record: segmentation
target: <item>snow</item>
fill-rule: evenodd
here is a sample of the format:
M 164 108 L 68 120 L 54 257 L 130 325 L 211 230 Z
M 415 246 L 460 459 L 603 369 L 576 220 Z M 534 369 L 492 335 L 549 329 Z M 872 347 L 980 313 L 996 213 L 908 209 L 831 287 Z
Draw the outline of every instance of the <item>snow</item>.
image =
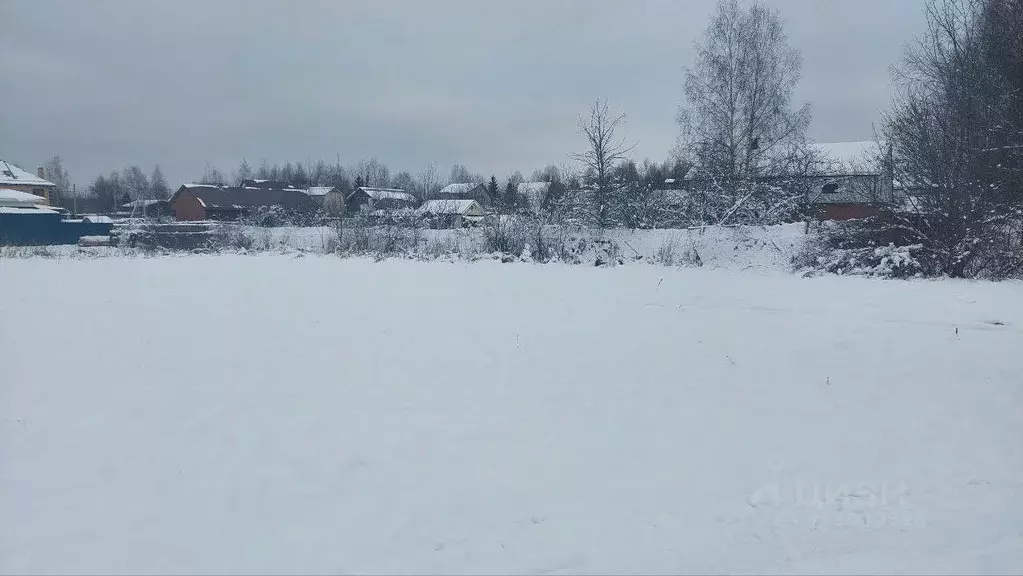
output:
M 88 215 L 83 217 L 83 222 L 94 223 L 113 223 L 113 219 L 111 217 L 102 215 Z
M 416 211 L 421 214 L 448 215 L 460 215 L 466 212 L 476 203 L 475 200 L 428 200 Z
M 0 206 L 0 214 L 55 214 L 57 211 L 46 206 L 29 207 L 23 206 Z
M 442 196 L 464 194 L 468 193 L 479 186 L 479 184 L 473 183 L 453 183 L 446 186 L 437 193 Z
M 30 207 L 35 205 L 46 204 L 46 199 L 40 196 L 25 192 L 7 188 L 0 188 L 0 206 L 23 207 Z
M 0 160 L 0 185 L 8 184 L 29 185 L 47 187 L 55 187 L 55 184 L 24 170 L 13 164 Z
M 337 188 L 327 186 L 325 187 L 311 187 L 306 190 L 306 193 L 311 196 L 324 196 Z
M 452 264 L 285 255 L 136 257 L 132 258 L 0 259 L 0 285 L 17 297 L 0 299 L 0 573 L 24 573 L 1014 573 L 1023 565 L 1023 391 L 1023 302 L 1020 282 L 890 281 L 644 266 L 605 268 L 484 262 Z M 40 342 L 73 342 L 56 350 Z
M 398 200 L 408 202 L 414 202 L 415 200 L 414 196 L 400 189 L 390 189 L 363 187 L 359 190 L 362 190 L 376 201 L 387 199 Z

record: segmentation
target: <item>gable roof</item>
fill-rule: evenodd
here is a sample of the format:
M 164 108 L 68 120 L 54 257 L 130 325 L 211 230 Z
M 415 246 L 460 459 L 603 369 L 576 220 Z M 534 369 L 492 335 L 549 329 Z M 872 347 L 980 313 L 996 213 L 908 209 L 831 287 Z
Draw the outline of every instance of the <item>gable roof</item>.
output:
M 213 185 L 202 185 L 186 184 L 181 186 L 172 201 L 178 197 L 182 191 L 187 191 L 197 198 L 206 209 L 228 209 L 241 210 L 260 206 L 279 205 L 285 208 L 294 209 L 315 209 L 316 205 L 310 196 L 300 189 L 271 189 L 251 187 L 225 187 Z
M 39 177 L 1 159 L 0 160 L 0 186 L 5 185 L 27 185 L 45 187 L 57 187 L 55 184 Z
M 378 201 L 386 199 L 414 203 L 415 199 L 413 195 L 401 189 L 380 188 L 366 187 L 361 187 L 351 193 L 353 194 L 358 191 L 364 192 L 374 200 Z
M 435 199 L 427 201 L 416 211 L 421 214 L 440 215 L 461 215 L 466 213 L 475 205 L 481 209 L 475 200 L 468 199 L 456 200 Z
M 436 194 L 441 195 L 454 195 L 467 194 L 482 186 L 480 183 L 453 183 L 446 186 Z
M 32 207 L 46 204 L 45 198 L 28 193 L 11 189 L 0 187 L 0 206 L 13 207 Z

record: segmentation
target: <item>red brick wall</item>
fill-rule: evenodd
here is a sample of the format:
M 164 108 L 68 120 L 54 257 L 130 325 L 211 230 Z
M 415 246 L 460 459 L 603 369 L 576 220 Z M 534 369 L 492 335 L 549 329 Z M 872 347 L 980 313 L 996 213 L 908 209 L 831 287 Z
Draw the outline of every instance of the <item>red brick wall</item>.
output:
M 178 195 L 171 207 L 177 220 L 182 221 L 206 220 L 206 213 L 205 209 L 195 197 L 190 193 L 186 191 Z

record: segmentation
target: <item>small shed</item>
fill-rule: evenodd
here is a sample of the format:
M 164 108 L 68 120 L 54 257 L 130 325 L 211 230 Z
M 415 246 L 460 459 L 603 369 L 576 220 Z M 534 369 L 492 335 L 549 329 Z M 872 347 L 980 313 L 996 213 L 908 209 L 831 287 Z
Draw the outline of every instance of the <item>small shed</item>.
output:
M 464 200 L 430 200 L 426 202 L 416 211 L 417 215 L 429 219 L 435 228 L 459 228 L 469 225 L 475 225 L 482 221 L 487 214 L 476 200 L 468 199 Z

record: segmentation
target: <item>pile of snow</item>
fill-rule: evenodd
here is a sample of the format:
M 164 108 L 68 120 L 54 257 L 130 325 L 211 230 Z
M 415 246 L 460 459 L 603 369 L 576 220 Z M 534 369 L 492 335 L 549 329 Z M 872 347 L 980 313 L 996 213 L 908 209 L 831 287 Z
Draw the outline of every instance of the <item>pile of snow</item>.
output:
M 489 262 L 452 264 L 264 255 L 0 261 L 0 283 L 14 298 L 0 298 L 0 572 L 205 573 L 894 573 L 1011 573 L 1023 566 L 1023 398 L 1022 394 L 1023 284 L 815 278 L 637 266 L 610 269 Z M 73 342 L 57 351 L 39 342 Z

